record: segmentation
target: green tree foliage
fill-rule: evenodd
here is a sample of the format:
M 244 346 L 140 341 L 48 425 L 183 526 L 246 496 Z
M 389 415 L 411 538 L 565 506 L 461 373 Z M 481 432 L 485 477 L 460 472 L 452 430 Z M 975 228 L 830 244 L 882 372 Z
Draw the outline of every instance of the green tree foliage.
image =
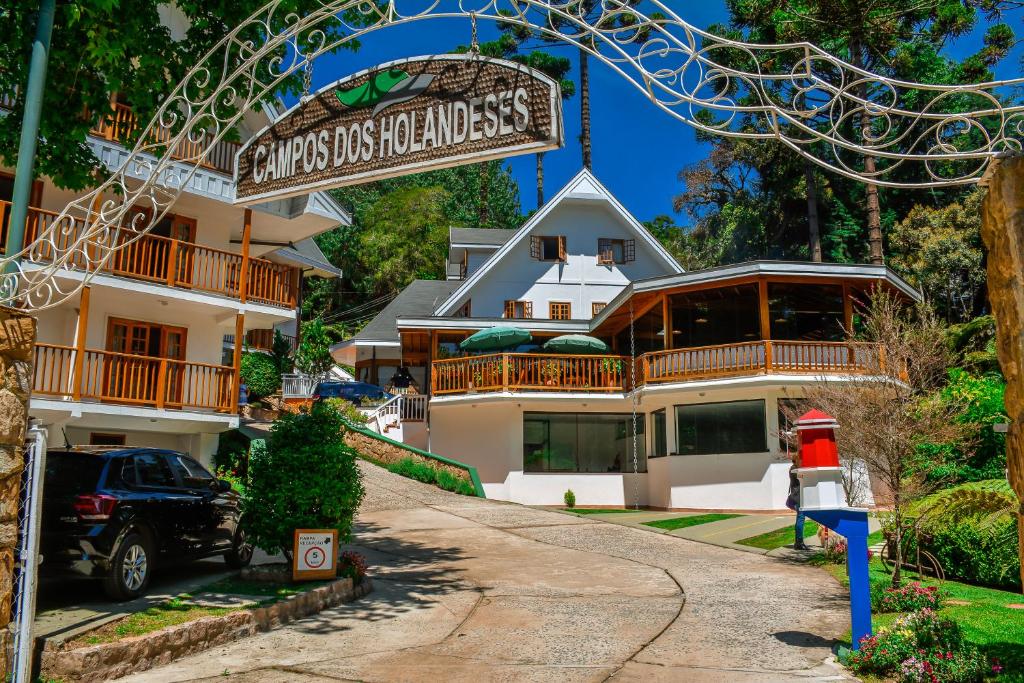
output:
M 903 220 L 897 222 L 889 233 L 890 253 L 889 264 L 922 291 L 936 309 L 949 320 L 962 320 L 970 316 L 978 299 L 984 297 L 985 272 L 983 258 L 983 246 L 980 234 L 982 191 L 976 190 L 943 207 L 915 206 Z
M 257 352 L 244 352 L 241 359 L 241 378 L 248 388 L 250 400 L 257 400 L 271 395 L 281 387 L 281 378 L 272 358 L 268 354 Z
M 255 545 L 269 552 L 291 551 L 294 530 L 299 528 L 337 529 L 340 543 L 351 538 L 352 522 L 364 494 L 360 473 L 356 463 L 356 452 L 343 442 L 344 424 L 339 413 L 323 402 L 316 402 L 308 413 L 285 413 L 275 421 L 266 448 L 254 447 L 250 454 L 248 483 L 243 501 L 243 520 L 249 537 Z
M 242 434 L 239 430 L 235 429 L 219 434 L 218 447 L 213 459 L 214 465 L 219 475 L 223 472 L 232 475 L 239 476 L 244 482 L 246 478 L 248 453 L 250 440 Z
M 955 354 L 956 364 L 975 374 L 995 373 L 1001 374 L 995 347 L 995 318 L 991 315 L 983 315 L 965 323 L 950 326 L 947 331 L 947 341 L 951 350 Z
M 293 368 L 294 362 L 291 356 L 291 343 L 283 336 L 279 330 L 275 329 L 271 350 L 271 357 L 277 370 L 279 375 L 292 372 Z
M 301 339 L 295 354 L 294 364 L 297 369 L 306 374 L 315 377 L 324 377 L 334 365 L 330 350 L 331 341 L 324 324 L 319 317 L 303 324 Z
M 233 28 L 266 3 L 262 0 L 240 0 L 211 2 L 204 0 L 178 0 L 170 11 L 191 24 L 185 36 L 175 37 L 167 26 L 161 24 L 160 12 L 172 6 L 163 0 L 132 0 L 126 3 L 109 0 L 76 0 L 57 3 L 39 135 L 47 142 L 38 149 L 36 174 L 50 176 L 58 186 L 78 190 L 92 185 L 94 170 L 101 165 L 86 143 L 87 134 L 109 113 L 111 93 L 117 93 L 120 101 L 130 103 L 141 122 L 148 122 L 161 104 L 200 58 Z M 32 41 L 35 34 L 37 1 L 5 2 L 0 17 L 0 95 L 14 102 L 13 111 L 0 118 L 0 161 L 4 166 L 15 167 L 24 104 L 23 100 Z M 275 15 L 275 30 L 283 28 L 289 12 L 303 14 L 321 7 L 317 0 L 288 0 Z M 301 74 L 282 81 L 275 94 L 301 92 Z M 194 78 L 190 95 L 199 100 L 216 85 L 216 77 L 206 85 Z M 225 61 L 216 63 L 218 69 L 234 70 L 242 61 L 242 53 L 235 49 Z M 239 40 L 264 41 L 257 26 L 239 36 Z M 229 100 L 218 99 L 218 116 L 222 118 L 232 110 Z M 271 70 L 253 70 L 253 77 L 271 80 Z M 328 29 L 328 42 L 340 33 L 334 26 Z M 361 15 L 353 12 L 345 18 L 358 24 Z M 358 41 L 346 43 L 348 49 L 358 49 Z

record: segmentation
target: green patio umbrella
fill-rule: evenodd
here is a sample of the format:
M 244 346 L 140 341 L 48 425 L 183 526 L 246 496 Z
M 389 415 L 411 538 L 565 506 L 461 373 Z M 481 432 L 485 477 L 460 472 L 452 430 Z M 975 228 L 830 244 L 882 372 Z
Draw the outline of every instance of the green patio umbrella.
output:
M 609 349 L 606 343 L 594 337 L 578 334 L 557 336 L 543 344 L 543 349 L 550 352 L 572 354 L 595 354 L 608 353 Z
M 532 341 L 532 336 L 529 331 L 514 327 L 493 327 L 481 330 L 462 341 L 458 346 L 465 351 L 475 351 L 498 350 L 517 346 Z

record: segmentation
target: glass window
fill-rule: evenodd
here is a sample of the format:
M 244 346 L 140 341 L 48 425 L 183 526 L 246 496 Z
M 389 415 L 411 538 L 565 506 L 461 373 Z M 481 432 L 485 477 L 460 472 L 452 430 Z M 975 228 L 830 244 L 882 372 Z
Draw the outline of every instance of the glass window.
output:
M 673 348 L 683 348 L 755 341 L 759 339 L 759 304 L 757 287 L 752 285 L 710 289 L 671 296 L 671 320 L 673 328 Z
M 161 455 L 152 453 L 135 455 L 136 475 L 138 483 L 144 486 L 175 487 L 176 483 L 173 475 L 166 461 Z
M 676 406 L 677 436 L 677 453 L 684 455 L 722 454 L 737 453 L 758 453 L 767 452 L 765 406 L 764 400 L 753 400 Z
M 190 457 L 176 454 L 168 457 L 171 468 L 178 477 L 185 488 L 209 488 L 214 477 L 204 468 L 200 464 Z
M 841 341 L 845 338 L 842 326 L 843 316 L 842 288 L 838 286 L 780 283 L 768 283 L 769 313 L 772 338 L 782 340 Z
M 781 454 L 787 452 L 787 438 L 783 433 L 790 432 L 794 429 L 793 424 L 798 417 L 809 410 L 808 399 L 778 399 L 779 450 Z M 790 452 L 797 450 L 795 433 L 788 440 Z
M 635 351 L 637 355 L 644 353 L 663 350 L 665 346 L 664 338 L 663 309 L 662 305 L 656 305 L 644 315 L 636 319 L 634 326 Z M 631 345 L 629 324 L 617 335 L 616 342 L 619 352 L 628 355 L 630 354 Z
M 659 410 L 651 413 L 652 423 L 652 457 L 658 457 L 667 455 L 666 410 Z
M 524 471 L 529 472 L 628 473 L 634 471 L 632 414 L 562 413 L 525 413 L 524 418 Z M 646 453 L 644 433 L 644 415 L 637 414 L 637 471 L 646 473 Z

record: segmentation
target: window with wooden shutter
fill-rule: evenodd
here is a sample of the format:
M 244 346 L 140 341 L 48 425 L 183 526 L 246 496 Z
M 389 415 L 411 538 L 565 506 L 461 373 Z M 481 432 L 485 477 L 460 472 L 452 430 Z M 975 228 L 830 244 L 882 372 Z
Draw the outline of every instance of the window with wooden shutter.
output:
M 636 258 L 635 253 L 635 239 L 629 239 L 624 241 L 624 258 L 625 262 L 634 262 Z
M 555 320 L 567 320 L 571 319 L 571 302 L 549 302 L 549 318 Z
M 533 318 L 532 302 L 528 301 L 524 301 L 522 302 L 518 302 L 522 304 L 522 318 Z
M 606 302 L 592 302 L 592 316 L 596 316 L 607 306 Z
M 504 308 L 504 317 L 510 319 L 521 318 L 532 318 L 532 302 L 526 301 L 506 300 Z
M 635 260 L 635 240 L 628 240 L 605 238 L 599 238 L 598 243 L 598 249 L 597 262 L 601 265 L 609 265 L 630 262 Z
M 542 237 L 534 235 L 531 236 L 530 249 L 530 257 L 539 260 L 542 258 Z
M 566 236 L 558 236 L 558 260 L 564 262 L 567 260 L 566 243 Z
M 543 261 L 566 261 L 565 240 L 565 236 L 531 236 L 531 257 Z

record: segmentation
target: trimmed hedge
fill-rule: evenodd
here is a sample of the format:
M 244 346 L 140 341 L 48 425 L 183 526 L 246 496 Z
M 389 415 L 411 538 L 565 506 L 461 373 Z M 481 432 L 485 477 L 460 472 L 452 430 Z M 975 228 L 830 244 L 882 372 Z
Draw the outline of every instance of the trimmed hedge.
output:
M 281 379 L 273 359 L 267 354 L 255 352 L 242 353 L 240 373 L 248 389 L 251 400 L 262 398 L 272 395 L 280 388 Z
M 410 458 L 404 458 L 392 464 L 386 465 L 388 470 L 399 475 L 425 483 L 435 485 L 445 490 L 468 496 L 476 496 L 476 491 L 473 485 L 465 480 L 457 477 L 449 472 L 435 468 Z

